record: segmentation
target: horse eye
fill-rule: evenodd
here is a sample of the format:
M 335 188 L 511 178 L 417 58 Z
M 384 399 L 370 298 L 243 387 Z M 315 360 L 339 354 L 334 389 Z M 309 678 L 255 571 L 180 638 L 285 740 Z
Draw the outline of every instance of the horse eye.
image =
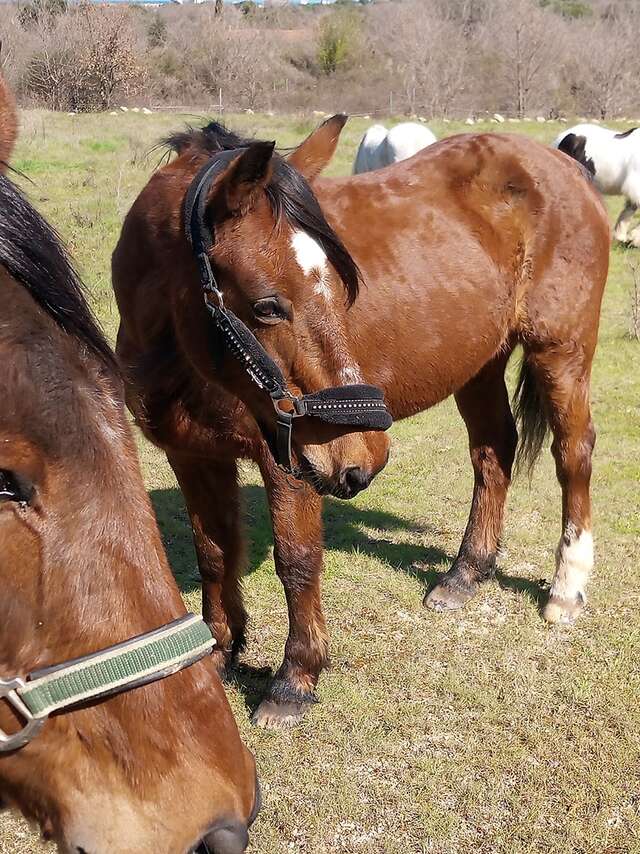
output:
M 266 324 L 276 324 L 289 317 L 287 307 L 281 299 L 277 296 L 273 296 L 258 300 L 253 305 L 254 314 L 257 320 Z
M 0 469 L 0 502 L 5 501 L 23 502 L 27 503 L 31 500 L 33 493 L 33 485 L 29 483 L 23 478 L 13 472 L 8 470 Z

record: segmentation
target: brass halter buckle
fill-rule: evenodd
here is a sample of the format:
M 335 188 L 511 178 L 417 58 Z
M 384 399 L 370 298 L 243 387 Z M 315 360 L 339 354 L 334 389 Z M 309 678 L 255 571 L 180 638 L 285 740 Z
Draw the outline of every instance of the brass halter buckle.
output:
M 21 748 L 34 738 L 40 731 L 46 722 L 46 718 L 35 718 L 15 691 L 20 688 L 24 688 L 26 683 L 18 677 L 7 680 L 0 678 L 0 700 L 5 700 L 25 723 L 21 730 L 13 734 L 7 734 L 0 728 L 0 753 L 9 752 Z

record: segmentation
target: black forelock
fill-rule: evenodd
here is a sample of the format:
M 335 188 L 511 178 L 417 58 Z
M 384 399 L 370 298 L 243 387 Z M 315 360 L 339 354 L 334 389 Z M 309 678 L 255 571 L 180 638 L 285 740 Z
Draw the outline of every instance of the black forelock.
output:
M 25 287 L 35 301 L 56 323 L 63 331 L 73 337 L 104 364 L 111 372 L 118 373 L 115 357 L 87 303 L 81 282 L 67 254 L 57 233 L 32 206 L 21 192 L 6 176 L 0 175 L 0 263 L 13 279 Z
M 276 220 L 284 218 L 293 226 L 305 232 L 319 243 L 345 286 L 348 304 L 352 304 L 356 299 L 362 277 L 359 268 L 342 241 L 326 220 L 316 196 L 305 178 L 279 154 L 274 154 L 273 161 L 274 169 L 273 178 L 265 190 Z M 218 152 L 247 147 L 258 140 L 241 137 L 218 122 L 213 121 L 199 129 L 188 126 L 184 131 L 175 133 L 163 140 L 162 145 L 180 155 L 191 149 L 195 152 L 210 157 Z

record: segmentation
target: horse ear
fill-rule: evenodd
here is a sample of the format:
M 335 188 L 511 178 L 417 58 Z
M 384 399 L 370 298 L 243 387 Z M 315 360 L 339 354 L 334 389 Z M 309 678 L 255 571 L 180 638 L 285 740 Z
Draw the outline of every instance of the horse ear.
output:
M 304 140 L 288 158 L 288 162 L 296 169 L 309 181 L 314 180 L 329 163 L 335 152 L 341 132 L 349 117 L 344 114 L 337 114 L 326 120 Z
M 251 209 L 259 194 L 268 184 L 271 179 L 273 170 L 272 158 L 276 142 L 254 142 L 249 145 L 238 157 L 234 159 L 223 174 L 220 182 L 216 183 L 213 192 L 216 199 L 216 213 L 222 216 L 226 214 L 236 215 Z

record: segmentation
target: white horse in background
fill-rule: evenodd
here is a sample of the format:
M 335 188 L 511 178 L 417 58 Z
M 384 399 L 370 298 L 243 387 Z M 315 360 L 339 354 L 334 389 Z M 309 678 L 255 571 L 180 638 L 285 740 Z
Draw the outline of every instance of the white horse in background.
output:
M 636 128 L 620 133 L 599 125 L 579 124 L 563 132 L 553 143 L 555 147 L 576 159 L 592 174 L 595 184 L 603 194 L 626 196 L 626 203 L 614 227 L 614 237 L 618 241 L 640 247 L 640 225 L 629 233 L 632 217 L 640 205 L 640 129 Z
M 410 122 L 406 122 L 397 125 L 387 131 L 383 125 L 374 125 L 367 130 L 359 146 L 353 169 L 353 175 L 378 169 L 411 157 L 422 149 L 437 141 L 436 137 L 428 128 L 421 124 Z

